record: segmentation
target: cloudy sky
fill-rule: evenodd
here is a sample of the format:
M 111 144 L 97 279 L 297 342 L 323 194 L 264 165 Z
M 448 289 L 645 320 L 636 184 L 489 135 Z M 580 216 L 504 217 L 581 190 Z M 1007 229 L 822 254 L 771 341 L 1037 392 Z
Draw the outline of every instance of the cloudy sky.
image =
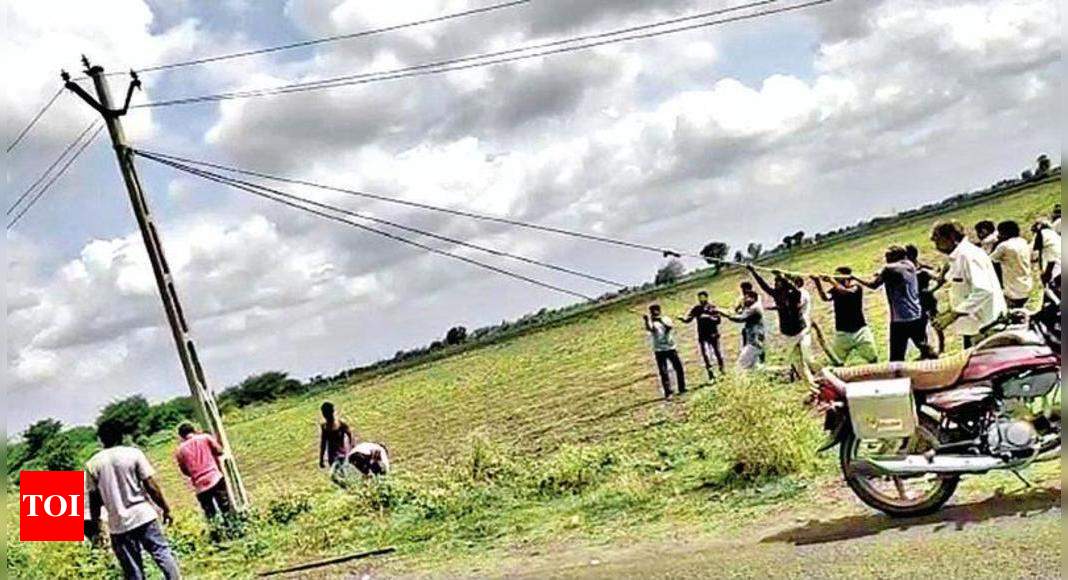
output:
M 840 0 L 802 11 L 591 50 L 448 74 L 265 98 L 137 110 L 124 119 L 135 146 L 422 201 L 692 250 L 715 238 L 740 247 L 752 240 L 772 245 L 787 232 L 824 230 L 987 185 L 1029 166 L 1040 152 L 1058 152 L 1059 3 L 1054 0 Z M 143 161 L 143 177 L 210 381 L 218 390 L 260 370 L 282 369 L 301 377 L 331 373 L 434 340 L 456 323 L 475 328 L 573 299 L 303 214 Z M 14 433 L 39 416 L 87 423 L 108 400 L 139 392 L 155 401 L 187 393 L 111 151 L 101 138 L 6 238 L 7 422 Z M 60 68 L 79 72 L 79 54 L 116 71 L 400 23 L 489 4 L 493 0 L 112 1 L 105 15 L 90 2 L 2 1 L 5 34 L 0 39 L 6 81 L 0 84 L 0 138 L 6 144 L 58 87 Z M 143 76 L 142 102 L 381 70 L 634 25 L 732 5 L 731 0 L 534 0 L 520 7 L 382 35 Z M 658 256 L 306 190 L 289 191 L 635 284 L 649 279 L 659 264 Z M 2 160 L 5 205 L 10 204 L 94 116 L 72 95 L 63 95 L 26 142 Z M 496 260 L 499 265 L 589 294 L 607 291 L 595 283 Z

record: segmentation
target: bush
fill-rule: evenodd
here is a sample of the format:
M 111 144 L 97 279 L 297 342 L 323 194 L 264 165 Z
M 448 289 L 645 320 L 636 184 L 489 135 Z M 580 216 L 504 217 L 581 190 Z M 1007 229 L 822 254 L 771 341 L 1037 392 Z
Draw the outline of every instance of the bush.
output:
M 577 494 L 597 483 L 616 465 L 617 459 L 613 451 L 605 447 L 595 446 L 566 446 L 542 465 L 535 486 L 539 494 L 548 497 Z
M 281 525 L 285 525 L 290 523 L 302 514 L 311 511 L 312 507 L 310 495 L 303 493 L 298 493 L 288 492 L 272 499 L 268 504 L 264 516 L 269 523 Z
M 733 477 L 746 481 L 807 472 L 815 466 L 816 451 L 822 439 L 821 426 L 803 405 L 804 394 L 794 385 L 777 385 L 759 375 L 750 375 L 719 382 L 715 393 L 699 398 L 695 403 L 695 419 L 709 423 L 733 468 Z
M 248 377 L 238 385 L 227 389 L 219 396 L 222 402 L 231 401 L 239 407 L 244 407 L 255 403 L 273 401 L 286 396 L 304 393 L 307 389 L 300 381 L 288 377 L 288 373 L 273 371 Z

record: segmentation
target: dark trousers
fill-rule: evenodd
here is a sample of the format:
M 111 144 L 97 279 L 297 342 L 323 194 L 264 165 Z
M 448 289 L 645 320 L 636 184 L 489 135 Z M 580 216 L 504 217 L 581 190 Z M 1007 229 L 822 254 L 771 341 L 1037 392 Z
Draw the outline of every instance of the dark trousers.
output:
M 144 564 L 142 557 L 142 549 L 147 550 L 163 574 L 165 580 L 174 580 L 180 578 L 180 574 L 177 562 L 167 542 L 157 521 L 153 521 L 124 533 L 110 535 L 112 548 L 121 566 L 125 580 L 141 580 L 145 578 Z
M 676 349 L 662 351 L 657 351 L 654 353 L 663 391 L 665 397 L 670 396 L 671 392 L 670 386 L 669 365 L 673 368 L 676 375 L 677 392 L 680 394 L 686 392 L 684 370 L 682 362 Z
M 1025 307 L 1028 301 L 1028 298 L 1018 299 L 1006 298 L 1006 301 L 1009 308 L 1017 309 Z
M 196 494 L 197 499 L 201 506 L 206 517 L 210 520 L 220 513 L 229 514 L 232 510 L 227 493 L 225 479 L 220 479 L 218 483 L 211 488 L 202 492 Z
M 921 358 L 935 358 L 936 355 L 928 344 L 926 332 L 927 328 L 927 320 L 925 316 L 913 321 L 891 321 L 890 326 L 889 340 L 890 346 L 889 361 L 904 361 L 910 340 L 921 353 Z
M 713 364 L 712 359 L 714 358 L 721 372 L 724 372 L 724 361 L 721 353 L 720 340 L 720 336 L 714 336 L 699 338 L 698 342 L 699 350 L 706 368 L 710 376 L 712 375 Z

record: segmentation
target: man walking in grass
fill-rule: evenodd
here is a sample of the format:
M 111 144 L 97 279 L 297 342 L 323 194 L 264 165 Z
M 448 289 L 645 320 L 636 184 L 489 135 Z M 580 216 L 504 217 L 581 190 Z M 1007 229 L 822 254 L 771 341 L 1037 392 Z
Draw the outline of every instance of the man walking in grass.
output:
M 197 431 L 191 423 L 185 422 L 178 427 L 180 442 L 175 453 L 175 458 L 180 472 L 188 478 L 196 493 L 196 497 L 206 517 L 210 520 L 221 514 L 229 514 L 232 510 L 227 493 L 225 478 L 220 470 L 218 459 L 223 455 L 223 449 L 213 436 Z
M 750 263 L 747 267 L 758 286 L 773 299 L 779 319 L 780 332 L 788 342 L 788 363 L 796 375 L 810 383 L 814 382 L 811 372 L 812 363 L 811 348 L 811 337 L 806 316 L 806 297 L 795 281 L 779 272 L 775 272 L 774 287 L 763 279 Z
M 1002 286 L 1007 303 L 1010 308 L 1023 308 L 1027 303 L 1033 288 L 1033 276 L 1030 257 L 1031 250 L 1030 245 L 1021 235 L 1020 227 L 1016 221 L 1003 221 L 997 225 L 999 243 L 989 257 L 996 265 L 1000 265 Z
M 333 404 L 328 401 L 321 404 L 321 411 L 324 421 L 321 425 L 319 456 L 319 465 L 321 469 L 330 466 L 332 476 L 338 475 L 344 468 L 349 451 L 354 447 L 355 439 L 349 426 L 338 418 Z
M 908 258 L 907 250 L 899 245 L 890 245 L 885 254 L 886 266 L 869 282 L 853 276 L 856 281 L 873 290 L 885 285 L 886 293 L 890 310 L 889 361 L 904 361 L 910 341 L 915 345 L 924 359 L 937 359 L 937 355 L 928 344 L 926 332 L 927 320 L 923 313 L 920 303 L 916 267 Z
M 677 395 L 686 393 L 684 367 L 678 354 L 674 335 L 674 326 L 670 318 L 663 315 L 660 304 L 651 304 L 649 308 L 649 314 L 643 316 L 646 331 L 650 334 L 653 351 L 665 399 L 671 398 L 672 392 L 670 386 L 669 364 L 673 369 L 676 375 Z
M 721 353 L 719 328 L 721 321 L 721 315 L 717 308 L 709 302 L 708 292 L 702 290 L 697 294 L 698 302 L 681 321 L 688 324 L 696 319 L 697 325 L 697 338 L 699 350 L 710 380 L 714 379 L 712 359 L 714 356 L 720 372 L 724 373 L 724 361 Z
M 864 312 L 863 289 L 852 277 L 852 268 L 843 266 L 836 269 L 837 276 L 820 278 L 816 276 L 812 278 L 818 293 L 823 301 L 833 303 L 836 330 L 835 339 L 831 348 L 842 364 L 847 363 L 851 355 L 856 355 L 867 363 L 875 363 L 878 359 L 873 334 L 867 324 Z M 831 288 L 825 291 L 822 281 L 827 281 Z
M 98 427 L 97 434 L 103 449 L 92 456 L 85 465 L 86 486 L 89 493 L 90 513 L 94 528 L 98 529 L 102 508 L 107 509 L 108 529 L 112 547 L 127 580 L 140 580 L 146 577 L 141 550 L 147 550 L 167 580 L 180 578 L 179 567 L 158 522 L 157 508 L 161 511 L 163 523 L 168 524 L 172 521 L 170 507 L 155 479 L 155 470 L 139 448 L 121 445 L 123 437 L 122 425 L 112 420 L 105 420 Z
M 742 302 L 734 315 L 724 313 L 724 316 L 731 321 L 744 324 L 741 333 L 743 346 L 739 354 L 737 365 L 741 370 L 751 370 L 764 362 L 764 345 L 766 336 L 763 319 L 764 315 L 763 307 L 759 300 L 759 295 L 754 291 L 750 290 L 744 294 Z

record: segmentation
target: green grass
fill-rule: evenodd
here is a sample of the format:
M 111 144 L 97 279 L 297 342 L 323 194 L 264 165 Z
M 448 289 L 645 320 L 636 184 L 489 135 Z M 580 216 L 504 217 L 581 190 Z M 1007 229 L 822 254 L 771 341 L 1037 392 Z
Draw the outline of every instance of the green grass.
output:
M 832 478 L 833 461 L 805 456 L 808 443 L 819 434 L 817 419 L 803 413 L 797 388 L 762 379 L 746 383 L 734 375 L 681 401 L 662 404 L 647 342 L 634 309 L 644 302 L 616 304 L 574 320 L 439 360 L 347 385 L 326 394 L 248 409 L 227 417 L 230 438 L 256 509 L 244 538 L 215 545 L 207 542 L 194 499 L 173 465 L 170 440 L 148 450 L 161 473 L 163 488 L 177 508 L 178 522 L 168 531 L 178 547 L 186 574 L 197 577 L 233 575 L 387 545 L 398 546 L 394 569 L 429 569 L 562 543 L 627 541 L 686 527 L 727 528 L 809 496 L 816 482 Z M 338 488 L 316 466 L 318 407 L 324 397 L 334 402 L 361 437 L 385 443 L 392 451 L 396 473 L 386 482 Z M 785 269 L 827 272 L 846 264 L 859 273 L 875 272 L 889 243 L 916 243 L 927 261 L 939 261 L 928 239 L 931 216 L 885 227 L 860 238 L 805 249 L 776 261 Z M 789 415 L 799 427 L 788 435 L 796 445 L 783 457 L 768 460 L 786 469 L 754 469 L 745 477 L 736 476 L 738 463 L 769 457 L 767 450 L 744 447 L 746 438 L 721 412 L 731 402 L 723 391 L 748 387 Z M 983 218 L 1032 221 L 1060 199 L 1059 184 L 1046 184 L 947 214 L 969 225 Z M 80 548 L 38 544 L 18 547 L 8 556 L 26 576 L 93 576 L 99 569 L 80 573 L 70 562 Z M 708 288 L 715 303 L 733 305 L 740 272 L 726 272 L 710 280 L 695 280 L 666 290 L 658 298 L 670 315 L 684 312 L 697 288 Z M 882 293 L 868 293 L 867 314 L 885 356 L 886 308 Z M 690 328 L 680 332 L 680 347 L 691 382 L 700 387 L 702 374 Z M 737 326 L 727 323 L 723 339 L 729 360 L 737 356 Z M 815 305 L 814 315 L 824 328 L 832 328 L 830 307 Z M 778 432 L 782 426 L 754 413 L 753 427 Z M 773 337 L 768 351 L 771 364 L 781 361 L 780 343 Z

